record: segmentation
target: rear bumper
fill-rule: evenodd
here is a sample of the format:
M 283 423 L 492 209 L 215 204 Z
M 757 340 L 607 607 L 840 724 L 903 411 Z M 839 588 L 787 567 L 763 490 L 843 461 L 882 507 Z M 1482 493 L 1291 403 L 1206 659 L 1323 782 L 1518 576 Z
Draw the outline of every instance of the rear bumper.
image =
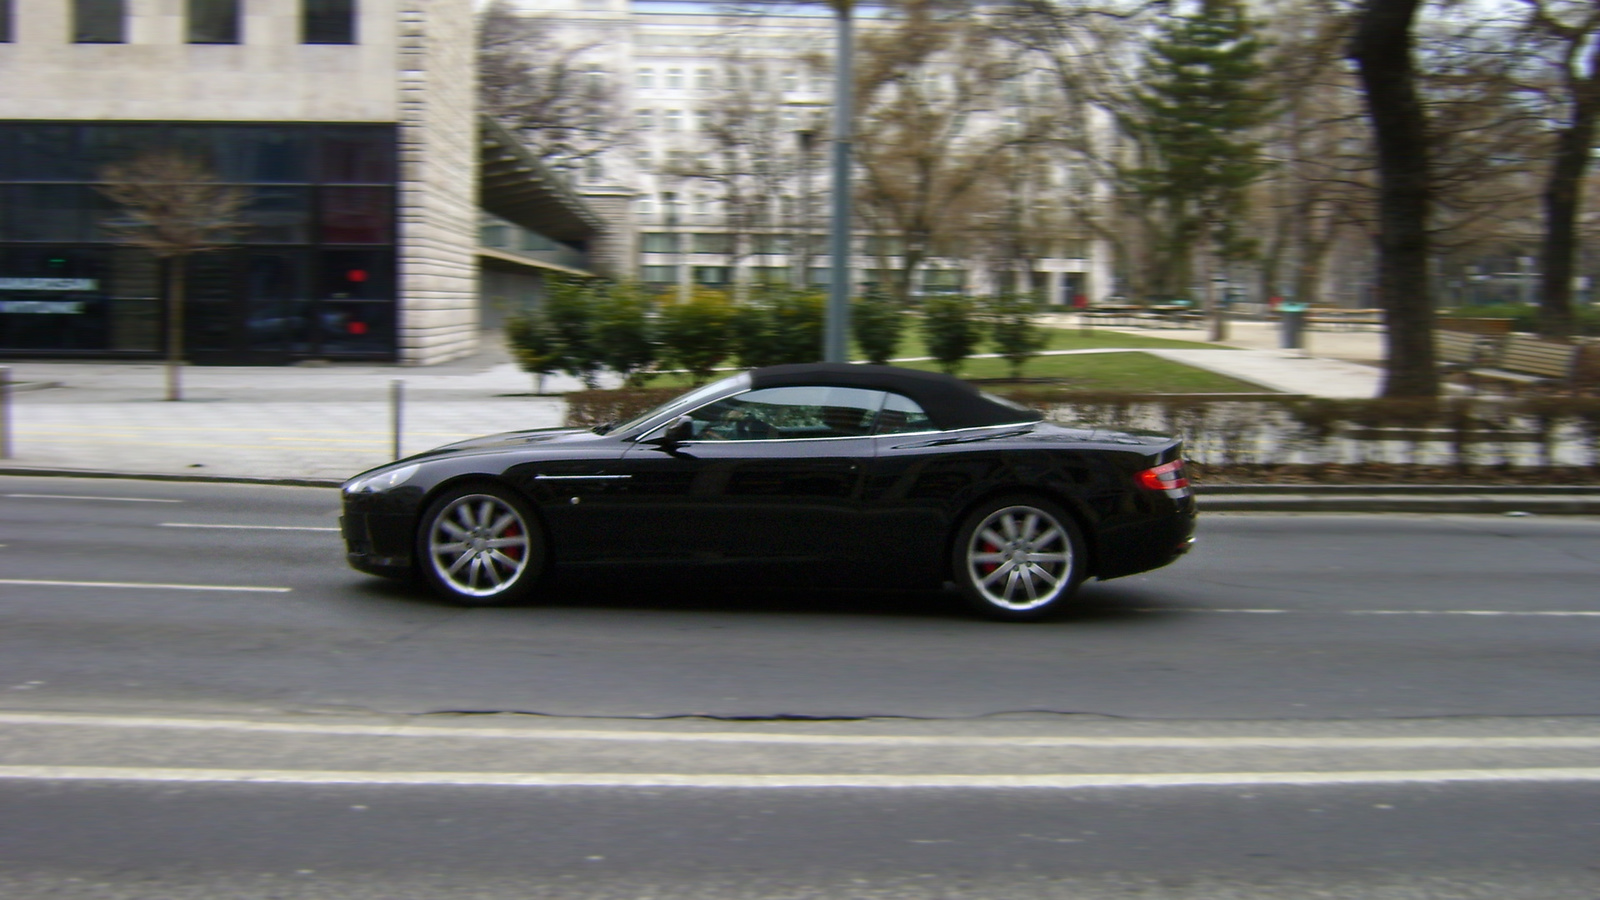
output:
M 1095 575 L 1102 580 L 1140 573 L 1170 564 L 1188 552 L 1194 544 L 1195 518 L 1191 499 L 1186 511 L 1168 517 L 1123 525 L 1102 532 Z

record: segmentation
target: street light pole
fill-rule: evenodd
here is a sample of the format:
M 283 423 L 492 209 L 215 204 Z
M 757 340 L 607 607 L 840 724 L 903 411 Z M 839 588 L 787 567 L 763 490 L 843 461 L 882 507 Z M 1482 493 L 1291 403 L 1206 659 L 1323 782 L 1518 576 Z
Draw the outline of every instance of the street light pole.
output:
M 831 0 L 837 19 L 832 160 L 832 216 L 830 224 L 830 251 L 831 259 L 829 293 L 825 322 L 824 360 L 828 362 L 848 362 L 848 348 L 850 288 L 851 189 L 850 176 L 853 107 L 852 24 L 851 17 L 853 0 Z

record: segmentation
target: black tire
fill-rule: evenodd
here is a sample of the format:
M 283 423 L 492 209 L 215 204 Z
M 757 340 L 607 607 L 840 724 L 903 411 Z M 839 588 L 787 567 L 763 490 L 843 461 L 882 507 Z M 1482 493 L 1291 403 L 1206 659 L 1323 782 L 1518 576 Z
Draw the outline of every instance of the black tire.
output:
M 448 491 L 433 500 L 420 519 L 416 537 L 416 555 L 421 575 L 437 593 L 464 606 L 500 606 L 518 603 L 531 595 L 544 569 L 545 552 L 542 533 L 528 503 L 506 488 L 480 483 Z
M 976 508 L 959 527 L 952 548 L 952 575 L 957 586 L 971 607 L 987 617 L 1008 621 L 1035 621 L 1054 614 L 1067 605 L 1085 575 L 1086 556 L 1083 541 L 1073 518 L 1055 504 L 1037 497 L 1009 496 L 989 501 Z

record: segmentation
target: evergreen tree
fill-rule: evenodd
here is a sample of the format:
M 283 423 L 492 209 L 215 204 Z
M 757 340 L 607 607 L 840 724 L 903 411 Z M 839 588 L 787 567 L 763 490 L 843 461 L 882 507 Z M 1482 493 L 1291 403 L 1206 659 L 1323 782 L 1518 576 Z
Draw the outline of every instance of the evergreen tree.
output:
M 1154 274 L 1155 293 L 1169 299 L 1184 294 L 1195 278 L 1196 252 L 1225 260 L 1248 256 L 1251 246 L 1237 231 L 1245 210 L 1246 189 L 1266 171 L 1253 132 L 1269 118 L 1270 108 L 1261 84 L 1263 43 L 1253 35 L 1256 27 L 1238 0 L 1200 0 L 1197 9 L 1167 21 L 1147 51 L 1145 91 L 1138 93 L 1126 128 L 1138 141 L 1143 159 L 1129 174 L 1132 186 L 1159 214 L 1156 241 L 1160 270 Z

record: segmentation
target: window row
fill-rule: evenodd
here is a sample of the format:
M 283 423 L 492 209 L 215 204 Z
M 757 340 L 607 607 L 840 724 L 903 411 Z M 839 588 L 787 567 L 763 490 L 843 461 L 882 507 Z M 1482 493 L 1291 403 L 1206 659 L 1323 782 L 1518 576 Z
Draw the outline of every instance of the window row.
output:
M 699 232 L 686 234 L 675 232 L 642 232 L 639 236 L 639 251 L 645 253 L 670 254 L 686 252 L 701 254 L 731 254 L 736 252 L 735 234 L 727 232 Z M 807 242 L 805 233 L 756 233 L 744 235 L 744 251 L 754 255 L 786 255 L 797 253 L 813 256 L 827 256 L 829 236 L 824 231 L 812 231 Z M 864 236 L 853 242 L 856 252 L 865 257 L 897 257 L 905 254 L 904 240 L 875 236 Z M 1049 258 L 1080 260 L 1088 258 L 1089 241 L 1081 239 L 1059 239 L 1042 248 L 1043 255 Z
M 243 0 L 182 0 L 185 17 L 185 40 L 192 44 L 242 44 Z M 301 44 L 353 44 L 357 42 L 357 0 L 298 0 Z M 128 42 L 129 0 L 71 0 L 70 34 L 73 42 L 92 44 L 119 44 Z M 0 0 L 0 44 L 16 41 L 16 0 Z
M 107 164 L 127 161 L 151 149 L 174 150 L 199 159 L 222 181 L 234 183 L 337 184 L 394 184 L 397 170 L 394 129 L 390 126 L 337 125 L 333 126 L 261 125 L 91 124 L 21 123 L 0 123 L 0 182 L 96 182 Z
M 238 215 L 237 228 L 227 229 L 230 244 L 392 244 L 395 230 L 394 189 L 386 187 L 330 187 L 256 186 L 239 188 L 248 194 L 248 202 Z M 0 184 L 0 242 L 111 242 L 117 238 L 112 228 L 125 214 L 90 184 Z
M 280 358 L 323 356 L 391 358 L 394 348 L 395 268 L 393 252 L 386 248 L 340 249 L 235 248 L 191 257 L 185 264 L 185 345 L 192 359 L 209 358 L 238 362 L 248 353 L 270 354 Z M 165 322 L 162 263 L 143 250 L 118 247 L 0 247 L 0 348 L 13 353 L 66 353 L 155 355 L 163 349 Z
M 659 291 L 679 285 L 685 275 L 692 284 L 708 287 L 727 288 L 739 281 L 736 268 L 729 266 L 700 266 L 652 265 L 639 266 L 639 282 Z M 967 284 L 967 272 L 957 269 L 930 270 L 921 272 L 920 291 L 926 294 L 965 292 Z M 795 266 L 750 266 L 743 269 L 748 283 L 773 286 L 789 286 L 797 283 Z M 868 287 L 894 283 L 900 275 L 897 271 L 884 269 L 857 269 L 852 272 L 852 283 Z M 827 288 L 832 282 L 831 268 L 814 265 L 807 270 L 804 286 L 817 289 Z
M 719 131 L 716 115 L 710 109 L 683 110 L 673 109 L 637 108 L 634 115 L 636 131 L 649 131 L 657 129 L 670 132 L 682 132 L 692 130 L 704 133 Z M 803 150 L 825 131 L 823 117 L 814 113 L 804 113 L 798 110 L 783 110 L 760 117 L 759 126 L 797 135 L 806 134 L 805 142 L 800 145 Z
M 776 89 L 787 92 L 797 92 L 805 89 L 811 92 L 820 92 L 827 87 L 827 80 L 821 74 L 790 71 L 771 73 L 759 67 L 746 71 L 731 69 L 720 71 L 710 68 L 697 68 L 692 72 L 692 87 L 696 90 L 706 91 L 722 89 L 739 90 L 747 86 L 755 90 Z M 689 70 L 674 67 L 661 69 L 651 67 L 643 67 L 635 70 L 635 88 L 642 90 L 682 90 L 691 87 Z

